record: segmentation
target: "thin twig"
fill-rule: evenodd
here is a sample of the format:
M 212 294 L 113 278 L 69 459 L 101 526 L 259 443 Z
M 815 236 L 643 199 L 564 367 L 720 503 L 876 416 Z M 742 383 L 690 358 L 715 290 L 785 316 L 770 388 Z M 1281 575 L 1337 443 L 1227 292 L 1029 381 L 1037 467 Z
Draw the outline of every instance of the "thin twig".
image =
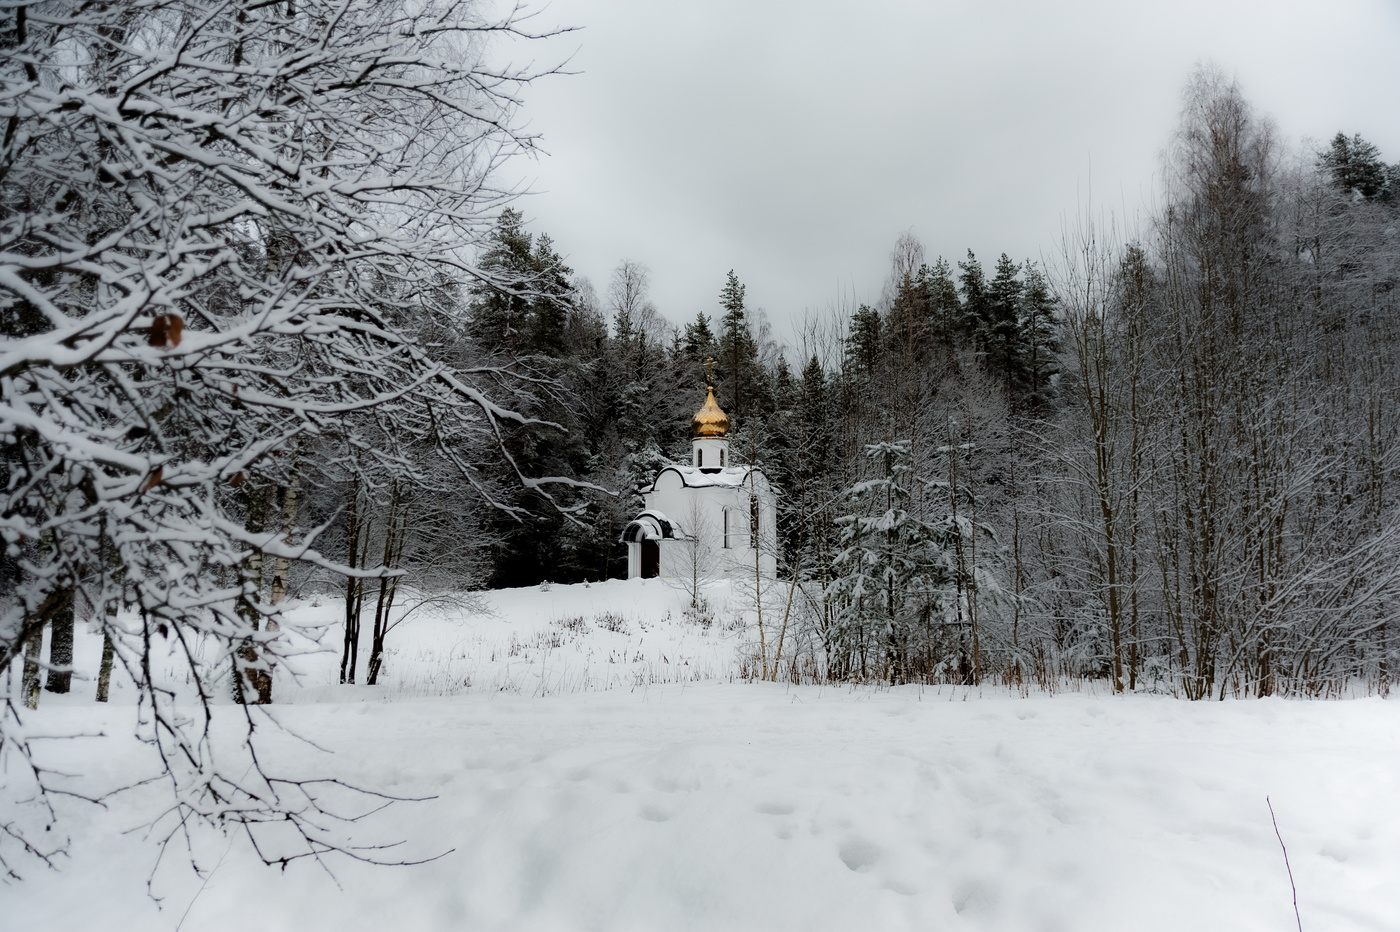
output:
M 1274 828 L 1282 849 L 1293 895 L 1293 903 L 1298 930 L 1302 932 L 1301 920 L 1297 902 L 1297 893 L 1285 846 L 1278 827 L 1276 817 L 1269 798 L 1266 794 L 1266 803 L 1269 808 Z

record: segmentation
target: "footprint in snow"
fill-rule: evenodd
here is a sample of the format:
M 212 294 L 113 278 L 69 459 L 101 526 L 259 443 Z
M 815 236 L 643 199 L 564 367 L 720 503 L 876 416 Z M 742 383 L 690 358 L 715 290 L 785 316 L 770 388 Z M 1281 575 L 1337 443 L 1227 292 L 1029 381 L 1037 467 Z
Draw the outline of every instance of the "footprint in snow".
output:
M 863 839 L 856 838 L 848 840 L 842 844 L 838 850 L 839 857 L 848 868 L 855 872 L 865 872 L 878 862 L 882 854 L 881 849 L 873 843 Z
M 986 913 L 992 912 L 997 903 L 997 891 L 990 885 L 974 878 L 960 883 L 953 892 L 952 904 L 956 912 Z
M 640 813 L 643 819 L 653 822 L 668 822 L 672 817 L 672 815 L 656 806 L 646 805 L 641 808 Z

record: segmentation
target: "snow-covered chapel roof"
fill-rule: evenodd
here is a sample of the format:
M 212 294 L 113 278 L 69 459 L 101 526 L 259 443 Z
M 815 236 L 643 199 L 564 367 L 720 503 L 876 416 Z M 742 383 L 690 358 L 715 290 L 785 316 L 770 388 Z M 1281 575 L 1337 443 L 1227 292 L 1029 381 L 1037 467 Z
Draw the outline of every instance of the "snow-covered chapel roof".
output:
M 628 524 L 624 530 L 621 540 L 625 542 L 634 542 L 646 539 L 654 540 L 667 539 L 685 539 L 683 531 L 666 517 L 663 512 L 653 509 L 647 509 L 640 513 L 637 518 Z
M 733 466 L 722 468 L 703 468 L 681 465 L 674 465 L 663 468 L 657 475 L 652 486 L 652 491 L 656 489 L 656 484 L 667 471 L 678 473 L 684 487 L 691 488 L 716 487 L 733 488 L 750 487 L 749 477 L 751 473 L 756 473 L 755 483 L 761 482 L 766 486 L 766 480 L 761 469 L 749 465 Z

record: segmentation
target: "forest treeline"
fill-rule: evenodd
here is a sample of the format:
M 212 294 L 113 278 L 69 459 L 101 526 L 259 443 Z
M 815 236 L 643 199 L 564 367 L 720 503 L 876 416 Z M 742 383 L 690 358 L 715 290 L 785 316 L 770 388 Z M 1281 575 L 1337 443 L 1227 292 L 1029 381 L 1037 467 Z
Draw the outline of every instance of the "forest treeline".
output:
M 709 359 L 735 456 L 760 464 L 778 491 L 778 584 L 762 594 L 785 629 L 754 658 L 762 677 L 1046 685 L 1077 676 L 1197 698 L 1388 687 L 1399 659 L 1392 615 L 1400 589 L 1396 286 L 1400 270 L 1400 172 L 1362 137 L 1339 134 L 1319 152 L 1289 153 L 1233 84 L 1208 69 L 1193 76 L 1167 154 L 1159 208 L 1135 225 L 1083 212 L 1048 259 L 929 256 L 912 232 L 897 238 L 879 300 L 811 315 L 781 343 L 735 273 L 717 273 L 711 310 L 673 325 L 650 300 L 647 268 L 623 260 L 600 290 L 568 268 L 561 248 L 493 194 L 483 166 L 438 151 L 440 177 L 422 171 L 410 126 L 424 114 L 464 152 L 498 144 L 528 149 L 532 140 L 390 79 L 382 93 L 403 98 L 381 146 L 403 146 L 392 166 L 347 128 L 366 118 L 354 100 L 288 100 L 285 126 L 318 119 L 339 155 L 311 158 L 318 143 L 251 121 L 246 178 L 205 166 L 169 181 L 107 164 L 145 164 L 173 145 L 137 110 L 75 109 L 44 96 L 4 192 L 19 223 L 3 229 L 14 268 L 0 324 L 14 360 L 6 388 L 4 551 L 0 558 L 5 660 L 24 655 L 23 702 L 70 688 L 74 618 L 96 619 L 106 642 L 96 692 L 105 700 L 113 665 L 123 665 L 155 702 L 168 702 L 143 672 L 157 634 L 190 630 L 223 646 L 190 664 L 208 684 L 225 677 L 238 701 L 270 702 L 282 599 L 332 588 L 345 599 L 341 681 L 378 681 L 391 627 L 448 592 L 625 576 L 622 532 L 661 465 L 689 459 L 689 419 L 702 400 Z M 275 76 L 224 76 L 221 61 L 258 47 L 287 76 L 374 58 L 375 12 L 348 24 L 257 7 L 227 27 L 241 40 L 210 39 L 203 107 Z M 300 22 L 347 36 L 348 58 L 302 62 L 279 34 Z M 371 184 L 328 195 L 322 175 L 353 168 L 416 179 L 387 209 Z M 128 46 L 112 45 L 84 68 L 83 95 L 110 103 Z M 170 157 L 194 164 L 210 140 L 188 128 Z
M 348 554 L 370 566 L 388 552 L 420 574 L 495 587 L 625 576 L 621 529 L 640 507 L 639 493 L 663 463 L 688 459 L 688 425 L 713 357 L 718 399 L 732 419 L 735 454 L 760 464 L 780 491 L 779 574 L 799 584 L 767 598 L 795 599 L 784 657 L 763 659 L 772 675 L 893 680 L 1052 682 L 1065 675 L 1104 678 L 1117 690 L 1160 689 L 1190 697 L 1318 693 L 1359 680 L 1385 688 L 1399 659 L 1393 614 L 1400 578 L 1400 524 L 1393 481 L 1400 458 L 1395 281 L 1400 273 L 1400 171 L 1360 136 L 1337 135 L 1321 152 L 1288 153 L 1234 84 L 1203 70 L 1188 85 L 1180 125 L 1168 148 L 1160 209 L 1131 230 L 1112 217 L 1081 215 L 1048 261 L 930 258 L 912 233 L 899 237 L 879 302 L 808 317 L 791 343 L 779 344 L 733 272 L 718 277 L 713 311 L 673 327 L 649 301 L 647 269 L 624 260 L 601 294 L 566 267 L 553 242 L 509 209 L 500 215 L 482 259 L 494 280 L 443 294 L 464 307 L 463 352 L 476 365 L 509 368 L 539 388 L 520 399 L 521 411 L 567 430 L 537 425 L 510 433 L 509 450 L 526 473 L 587 481 L 546 508 L 532 489 L 488 476 L 500 503 L 398 488 L 349 490 L 367 543 Z M 318 492 L 318 512 L 332 515 L 347 492 L 327 485 Z M 386 547 L 382 530 L 398 522 L 400 541 Z M 472 533 L 438 533 L 468 523 Z

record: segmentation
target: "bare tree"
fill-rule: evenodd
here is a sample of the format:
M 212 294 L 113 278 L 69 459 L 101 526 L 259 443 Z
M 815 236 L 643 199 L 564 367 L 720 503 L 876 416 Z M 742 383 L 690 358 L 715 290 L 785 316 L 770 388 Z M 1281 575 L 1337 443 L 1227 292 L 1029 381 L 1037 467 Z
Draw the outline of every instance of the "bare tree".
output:
M 464 438 L 484 440 L 511 469 L 501 425 L 530 421 L 488 394 L 495 372 L 450 369 L 405 335 L 404 317 L 431 308 L 384 305 L 385 281 L 419 294 L 440 275 L 478 276 L 467 251 L 507 193 L 492 186 L 500 160 L 533 145 L 513 127 L 514 93 L 538 72 L 490 67 L 482 45 L 491 36 L 530 36 L 516 11 L 494 20 L 464 1 L 346 3 L 177 0 L 140 6 L 37 0 L 16 4 L 0 55 L 0 118 L 8 128 L 0 147 L 0 443 L 4 448 L 0 509 L 7 608 L 0 616 L 0 662 L 9 663 L 65 612 L 75 591 L 95 607 L 112 656 L 140 695 L 139 728 L 173 800 L 155 835 L 164 846 L 199 825 L 244 832 L 269 864 L 348 850 L 341 824 L 317 802 L 317 784 L 275 772 L 254 757 L 212 760 L 206 723 L 216 714 L 208 687 L 218 669 L 239 684 L 268 682 L 280 643 L 276 606 L 264 598 L 264 560 L 300 561 L 350 576 L 384 574 L 332 563 L 316 552 L 316 530 L 298 535 L 258 514 L 268 490 L 295 488 L 304 472 L 294 451 L 353 413 L 374 411 L 440 453 L 467 486 L 492 497 Z M 52 780 L 20 725 L 24 712 L 7 701 L 0 722 L 0 751 L 7 774 L 0 826 L 0 867 L 16 875 L 24 853 L 51 861 Z M 196 717 L 150 661 L 170 650 L 190 669 Z M 266 824 L 293 828 L 293 847 L 276 843 Z M 551 480 L 517 476 L 547 502 Z M 244 706 L 250 756 L 257 710 Z
M 1079 557 L 1069 565 L 1104 622 L 1108 673 L 1117 689 L 1132 689 L 1149 651 L 1188 698 L 1333 688 L 1376 653 L 1377 620 L 1394 595 L 1396 514 L 1383 489 L 1397 464 L 1387 406 L 1395 342 L 1377 313 L 1373 259 L 1354 240 L 1365 218 L 1345 218 L 1348 205 L 1318 189 L 1315 169 L 1285 171 L 1271 126 L 1254 115 L 1236 83 L 1204 67 L 1187 86 L 1181 124 L 1168 155 L 1166 204 L 1145 247 L 1120 247 L 1088 221 L 1068 235 L 1056 285 L 1065 312 L 1071 392 L 1058 451 L 1068 479 L 1064 510 Z M 1149 560 L 1158 583 L 1148 586 Z
M 709 519 L 706 510 L 697 498 L 692 496 L 688 510 L 678 521 L 683 536 L 673 544 L 667 545 L 679 548 L 681 575 L 667 578 L 671 583 L 680 587 L 688 597 L 690 610 L 698 615 L 706 613 L 708 609 L 703 593 L 707 584 L 713 580 L 720 569 L 719 556 L 715 546 L 719 531 Z
M 662 342 L 666 324 L 649 298 L 650 286 L 650 272 L 646 267 L 632 260 L 623 260 L 614 271 L 608 289 L 608 305 L 613 314 L 614 333 L 624 345 L 639 340 L 656 347 Z
M 1057 448 L 1084 494 L 1071 497 L 1087 506 L 1083 513 L 1063 516 L 1080 529 L 1085 551 L 1081 558 L 1093 593 L 1102 605 L 1108 636 L 1108 658 L 1115 692 L 1136 687 L 1141 637 L 1139 544 L 1142 534 L 1140 515 L 1145 451 L 1151 427 L 1144 382 L 1144 257 L 1140 246 L 1118 244 L 1113 228 L 1084 214 L 1064 238 L 1055 284 L 1063 312 L 1067 352 L 1075 378 L 1071 408 L 1062 422 L 1068 431 Z

